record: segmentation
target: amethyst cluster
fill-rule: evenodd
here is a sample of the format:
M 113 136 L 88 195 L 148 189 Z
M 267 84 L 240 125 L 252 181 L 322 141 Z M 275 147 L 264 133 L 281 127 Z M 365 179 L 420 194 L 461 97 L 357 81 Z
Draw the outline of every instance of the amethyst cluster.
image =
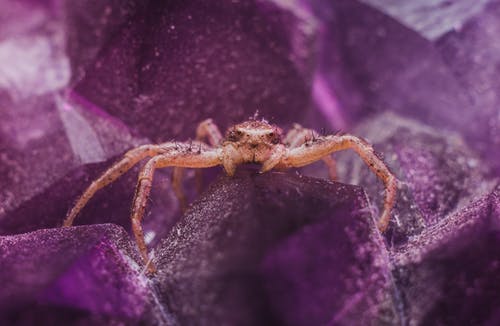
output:
M 134 1 L 0 0 L 0 267 L 0 325 L 448 325 L 499 325 L 500 319 L 500 0 L 417 1 L 365 0 Z M 241 167 L 234 177 L 226 177 L 220 168 L 204 170 L 205 189 L 197 195 L 193 171 L 187 171 L 185 187 L 192 204 L 183 215 L 170 186 L 170 169 L 158 170 L 144 224 L 148 243 L 159 271 L 154 277 L 147 277 L 131 234 L 128 216 L 138 169 L 134 168 L 114 184 L 98 192 L 77 218 L 75 227 L 59 228 L 66 213 L 86 186 L 128 149 L 141 144 L 192 138 L 198 121 L 211 117 L 222 129 L 253 116 L 258 109 L 259 115 L 286 129 L 296 122 L 326 133 L 339 129 L 368 139 L 399 180 L 398 199 L 388 231 L 381 235 L 374 226 L 383 200 L 383 185 L 353 152 L 335 152 L 340 180 L 328 182 L 326 168 L 317 163 L 296 171 L 257 173 L 253 167 Z

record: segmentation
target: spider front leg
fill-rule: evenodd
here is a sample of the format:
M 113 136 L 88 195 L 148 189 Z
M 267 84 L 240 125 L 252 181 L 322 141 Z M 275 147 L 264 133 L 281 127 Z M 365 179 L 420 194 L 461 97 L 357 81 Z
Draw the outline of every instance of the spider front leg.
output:
M 296 148 L 308 142 L 320 137 L 319 133 L 311 129 L 307 129 L 298 124 L 294 124 L 292 129 L 289 130 L 284 139 L 284 143 L 291 149 Z M 330 179 L 334 181 L 337 179 L 336 163 L 331 154 L 329 154 L 321 158 L 323 162 L 327 167 Z
M 125 154 L 123 158 L 108 169 L 96 180 L 89 186 L 79 198 L 68 214 L 63 223 L 63 226 L 71 226 L 76 216 L 97 191 L 113 182 L 144 158 L 155 155 L 162 149 L 157 145 L 143 145 L 129 151 Z
M 206 138 L 209 144 L 213 147 L 219 146 L 222 141 L 223 137 L 218 127 L 214 124 L 212 119 L 207 119 L 198 124 L 196 132 L 196 141 L 202 143 Z M 185 194 L 183 190 L 183 178 L 184 168 L 180 167 L 174 167 L 172 174 L 172 187 L 180 205 L 181 211 L 185 211 L 187 207 L 187 202 Z M 195 171 L 196 188 L 198 193 L 200 193 L 202 188 L 202 175 L 201 170 L 197 169 Z M 192 145 L 196 147 L 196 144 Z
M 333 136 L 321 137 L 315 140 L 312 145 L 307 146 L 303 145 L 297 148 L 289 149 L 286 155 L 283 157 L 281 165 L 288 167 L 298 167 L 307 165 L 324 157 L 334 152 L 346 149 L 353 149 L 363 160 L 368 166 L 383 182 L 385 186 L 386 192 L 382 215 L 379 219 L 377 224 L 380 231 L 384 232 L 387 228 L 390 218 L 391 211 L 395 203 L 397 191 L 397 180 L 381 159 L 377 157 L 372 147 L 364 141 L 356 137 L 348 135 L 342 136 Z
M 187 168 L 206 168 L 215 166 L 221 163 L 219 150 L 211 150 L 195 152 L 184 149 L 180 151 L 174 151 L 154 157 L 147 162 L 142 169 L 139 175 L 133 202 L 131 215 L 132 229 L 141 255 L 144 262 L 148 268 L 148 272 L 153 273 L 157 270 L 153 263 L 149 261 L 147 248 L 141 223 L 143 219 L 146 205 L 150 193 L 155 169 L 167 167 L 171 166 Z

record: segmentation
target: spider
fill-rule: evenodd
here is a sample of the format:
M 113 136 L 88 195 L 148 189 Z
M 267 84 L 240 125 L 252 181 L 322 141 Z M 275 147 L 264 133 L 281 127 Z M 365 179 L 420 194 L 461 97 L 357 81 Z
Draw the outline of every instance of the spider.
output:
M 331 156 L 333 152 L 346 149 L 353 149 L 385 185 L 386 195 L 382 213 L 377 223 L 378 228 L 381 232 L 385 231 L 389 223 L 391 210 L 395 204 L 397 180 L 384 163 L 375 153 L 371 145 L 359 138 L 348 134 L 321 136 L 316 132 L 296 124 L 283 138 L 281 129 L 263 120 L 249 120 L 229 128 L 224 138 L 211 118 L 198 124 L 195 141 L 187 143 L 168 142 L 156 145 L 142 145 L 127 152 L 122 159 L 109 168 L 96 180 L 91 183 L 72 208 L 64 221 L 63 226 L 71 226 L 76 216 L 98 190 L 110 184 L 146 157 L 150 158 L 140 171 L 131 212 L 132 228 L 138 248 L 149 273 L 155 273 L 156 269 L 154 265 L 149 259 L 141 223 L 152 184 L 155 168 L 174 167 L 172 175 L 172 186 L 182 208 L 187 204 L 182 189 L 182 172 L 184 168 L 205 168 L 222 165 L 227 175 L 232 176 L 239 164 L 254 163 L 261 164 L 260 172 L 263 173 L 274 168 L 281 169 L 304 166 L 322 159 L 328 168 L 330 179 L 336 179 L 335 162 Z M 200 176 L 200 170 L 196 170 L 197 176 Z M 208 139 L 208 144 L 203 141 Z

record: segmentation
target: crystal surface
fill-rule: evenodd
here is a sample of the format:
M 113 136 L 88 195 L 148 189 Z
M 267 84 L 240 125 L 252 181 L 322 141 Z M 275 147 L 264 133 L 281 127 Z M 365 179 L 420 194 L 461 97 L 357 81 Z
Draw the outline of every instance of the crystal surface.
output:
M 242 171 L 233 178 L 225 177 L 216 182 L 175 227 L 168 237 L 157 247 L 158 261 L 161 270 L 158 277 L 161 287 L 160 291 L 168 302 L 175 302 L 173 309 L 181 324 L 199 323 L 208 325 L 227 324 L 249 325 L 280 324 L 299 325 L 364 322 L 387 319 L 396 320 L 394 303 L 390 295 L 392 288 L 387 253 L 381 246 L 382 240 L 374 227 L 364 192 L 360 188 L 304 177 L 271 172 L 266 175 L 255 175 L 255 171 Z
M 94 225 L 71 228 L 43 229 L 16 236 L 0 236 L 0 260 L 2 267 L 0 276 L 3 286 L 0 296 L 0 322 L 4 324 L 29 325 L 33 324 L 134 323 L 167 323 L 172 319 L 158 303 L 151 286 L 140 273 L 141 269 L 134 261 L 137 257 L 137 253 L 123 229 L 111 224 Z
M 499 244 L 500 110 L 498 73 L 500 22 L 500 1 L 425 1 L 413 2 L 365 0 L 223 1 L 108 1 L 104 2 L 0 0 L 0 261 L 1 269 L 0 324 L 160 324 L 249 324 L 303 325 L 318 324 L 498 324 Z M 256 114 L 287 130 L 295 122 L 327 134 L 340 130 L 366 138 L 398 178 L 398 197 L 388 231 L 381 235 L 374 226 L 383 202 L 383 186 L 354 153 L 337 153 L 338 182 L 303 177 L 300 173 L 326 179 L 326 170 L 320 162 L 301 169 L 298 175 L 292 170 L 260 175 L 250 167 L 241 167 L 234 178 L 226 177 L 220 167 L 204 171 L 205 189 L 198 195 L 193 170 L 187 170 L 184 185 L 192 206 L 183 215 L 170 185 L 171 168 L 157 171 L 144 222 L 147 243 L 160 272 L 146 279 L 130 229 L 129 212 L 141 163 L 109 187 L 100 190 L 79 215 L 73 228 L 59 228 L 64 217 L 78 196 L 98 175 L 130 149 L 141 144 L 194 139 L 197 122 L 210 117 L 223 129 Z

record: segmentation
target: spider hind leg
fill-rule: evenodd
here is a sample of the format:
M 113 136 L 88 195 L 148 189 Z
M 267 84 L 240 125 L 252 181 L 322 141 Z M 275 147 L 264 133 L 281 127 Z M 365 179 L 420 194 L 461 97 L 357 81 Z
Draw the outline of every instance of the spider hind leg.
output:
M 207 145 L 203 142 L 206 138 L 211 147 L 217 147 L 222 141 L 223 137 L 219 129 L 215 124 L 212 119 L 207 119 L 198 124 L 196 131 L 196 142 L 192 143 L 193 151 L 201 152 L 202 148 L 202 145 Z M 184 168 L 180 167 L 174 167 L 172 174 L 172 187 L 179 203 L 179 207 L 183 213 L 187 210 L 187 198 L 183 188 Z M 203 178 L 202 171 L 198 169 L 195 169 L 195 180 L 197 193 L 200 194 L 203 187 Z

